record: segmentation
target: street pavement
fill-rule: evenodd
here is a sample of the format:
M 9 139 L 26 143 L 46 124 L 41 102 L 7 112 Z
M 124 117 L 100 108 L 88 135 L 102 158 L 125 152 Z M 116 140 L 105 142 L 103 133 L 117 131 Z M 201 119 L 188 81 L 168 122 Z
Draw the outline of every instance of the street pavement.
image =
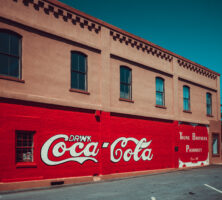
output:
M 130 178 L 119 180 L 115 180 L 103 182 L 98 182 L 91 184 L 77 185 L 58 187 L 50 189 L 35 190 L 4 194 L 0 194 L 0 200 L 10 200 L 14 199 L 19 200 L 70 200 L 121 200 L 222 200 L 222 165 L 215 165 L 206 167 L 159 174 L 151 175 L 140 177 Z

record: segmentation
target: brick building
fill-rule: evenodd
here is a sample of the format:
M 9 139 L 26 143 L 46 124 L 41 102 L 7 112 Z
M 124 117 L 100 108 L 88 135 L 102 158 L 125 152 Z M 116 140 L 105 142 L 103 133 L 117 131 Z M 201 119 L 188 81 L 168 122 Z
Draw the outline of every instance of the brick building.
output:
M 220 148 L 221 134 L 220 111 L 220 74 L 145 40 L 72 8 L 55 0 L 8 0 L 1 4 L 0 13 L 0 151 L 1 158 L 0 173 L 0 190 L 14 189 L 52 184 L 57 180 L 67 183 L 90 180 L 94 177 L 107 177 L 111 174 L 128 173 L 134 171 L 145 171 L 157 169 L 176 168 L 207 165 L 211 163 L 221 162 L 221 152 Z

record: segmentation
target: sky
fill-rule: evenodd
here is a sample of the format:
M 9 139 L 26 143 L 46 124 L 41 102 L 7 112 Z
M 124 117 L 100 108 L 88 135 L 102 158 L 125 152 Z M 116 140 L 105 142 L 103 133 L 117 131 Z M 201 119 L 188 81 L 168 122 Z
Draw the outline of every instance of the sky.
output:
M 77 9 L 133 34 L 145 39 L 153 43 L 171 51 L 217 72 L 222 75 L 222 0 L 58 0 Z

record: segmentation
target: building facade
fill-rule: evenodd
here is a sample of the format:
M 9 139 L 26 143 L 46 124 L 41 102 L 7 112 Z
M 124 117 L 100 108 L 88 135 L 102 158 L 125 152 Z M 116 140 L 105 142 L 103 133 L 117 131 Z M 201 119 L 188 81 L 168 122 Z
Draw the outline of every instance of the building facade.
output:
M 220 84 L 220 74 L 145 40 L 72 8 L 55 0 L 8 0 L 1 4 L 0 13 L 0 142 L 1 153 L 0 176 L 1 188 L 9 183 L 29 181 L 55 180 L 73 177 L 94 177 L 128 172 L 170 168 L 178 168 L 207 165 L 221 161 Z

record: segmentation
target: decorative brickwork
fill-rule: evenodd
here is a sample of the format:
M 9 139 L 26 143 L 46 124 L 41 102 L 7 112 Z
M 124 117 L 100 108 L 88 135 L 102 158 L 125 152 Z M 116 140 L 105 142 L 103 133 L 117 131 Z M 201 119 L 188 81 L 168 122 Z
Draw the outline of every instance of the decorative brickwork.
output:
M 78 25 L 82 28 L 88 28 L 89 31 L 94 31 L 97 33 L 99 33 L 101 29 L 101 27 L 100 25 L 82 17 L 72 12 L 69 12 L 65 10 L 47 2 L 39 0 L 22 0 L 23 4 L 26 6 L 32 5 L 34 9 L 38 11 L 41 9 L 43 9 L 45 14 L 50 15 L 50 14 L 54 16 L 56 18 L 62 18 L 64 21 L 65 22 L 71 21 L 73 25 Z M 13 0 L 14 2 L 18 2 L 18 0 Z
M 134 39 L 125 35 L 118 33 L 119 32 L 110 31 L 110 35 L 112 36 L 113 40 L 117 41 L 117 40 L 121 43 L 125 43 L 126 45 L 130 45 L 131 47 L 135 47 L 139 50 L 143 50 L 141 51 L 146 52 L 149 54 L 153 54 L 151 55 L 159 57 L 162 59 L 169 60 L 167 61 L 171 62 L 173 58 L 174 57 L 154 47 L 137 40 Z
M 217 77 L 218 76 L 214 73 L 196 65 L 192 64 L 181 59 L 178 59 L 177 61 L 180 67 L 181 65 L 182 67 L 194 72 L 198 73 L 199 74 L 215 80 Z

